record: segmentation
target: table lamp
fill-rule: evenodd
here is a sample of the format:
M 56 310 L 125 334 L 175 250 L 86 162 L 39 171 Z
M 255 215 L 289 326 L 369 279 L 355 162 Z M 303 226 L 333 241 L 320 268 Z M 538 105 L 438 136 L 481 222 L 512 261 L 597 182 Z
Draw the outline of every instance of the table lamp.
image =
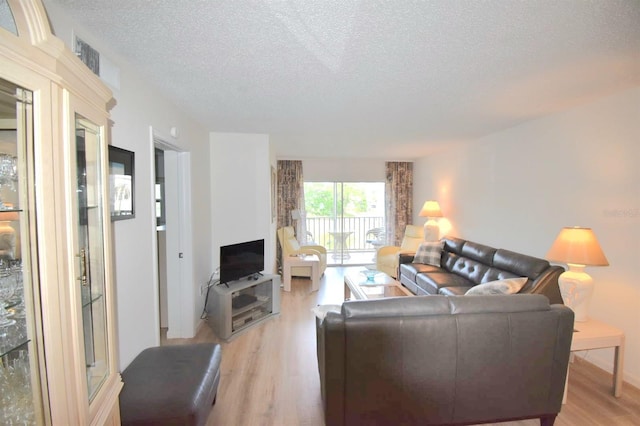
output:
M 438 202 L 436 201 L 430 200 L 425 202 L 419 214 L 420 217 L 427 217 L 427 220 L 424 225 L 424 237 L 425 241 L 439 241 L 440 237 L 440 229 L 438 223 L 435 219 L 443 216 L 443 215 Z
M 546 260 L 568 264 L 569 270 L 561 274 L 558 280 L 560 291 L 565 305 L 571 308 L 575 314 L 575 321 L 586 321 L 588 317 L 588 309 L 594 286 L 592 278 L 584 270 L 585 266 L 608 266 L 609 264 L 591 228 L 573 227 L 565 227 L 560 232 L 546 256 Z

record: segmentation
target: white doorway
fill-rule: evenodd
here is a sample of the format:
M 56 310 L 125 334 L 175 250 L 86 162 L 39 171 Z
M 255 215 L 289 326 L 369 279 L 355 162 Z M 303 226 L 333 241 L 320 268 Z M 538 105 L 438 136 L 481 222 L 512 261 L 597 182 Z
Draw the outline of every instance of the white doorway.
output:
M 162 163 L 159 168 L 162 174 L 156 183 L 154 172 L 154 206 L 156 226 L 156 254 L 154 258 L 156 262 L 158 294 L 158 310 L 161 335 L 170 338 L 190 338 L 195 334 L 194 315 L 193 266 L 191 248 L 191 209 L 190 154 L 170 142 L 152 129 L 152 164 L 156 163 L 156 158 L 161 158 Z

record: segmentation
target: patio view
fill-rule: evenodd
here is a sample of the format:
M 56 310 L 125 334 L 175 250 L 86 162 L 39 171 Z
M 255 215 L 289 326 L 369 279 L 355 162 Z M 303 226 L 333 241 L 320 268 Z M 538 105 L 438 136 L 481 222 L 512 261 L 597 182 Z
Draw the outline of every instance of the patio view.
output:
M 384 209 L 384 182 L 361 182 L 357 183 L 335 182 L 305 182 L 304 187 L 306 218 L 304 222 L 306 229 L 299 228 L 297 232 L 306 232 L 306 240 L 326 247 L 329 254 L 327 260 L 328 264 L 337 265 L 361 265 L 375 263 L 375 253 L 377 248 L 385 244 L 384 229 L 385 224 Z

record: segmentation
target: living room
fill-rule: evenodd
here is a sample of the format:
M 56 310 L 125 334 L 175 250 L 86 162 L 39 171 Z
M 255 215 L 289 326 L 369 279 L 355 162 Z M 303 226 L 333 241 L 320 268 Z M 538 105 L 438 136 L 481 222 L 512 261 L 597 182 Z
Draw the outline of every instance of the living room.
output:
M 640 289 L 634 273 L 640 250 L 640 205 L 638 157 L 640 87 L 637 51 L 635 57 L 593 56 L 593 63 L 579 63 L 555 72 L 582 75 L 596 68 L 620 72 L 611 90 L 602 93 L 585 90 L 573 97 L 572 103 L 552 102 L 540 95 L 548 81 L 558 76 L 534 72 L 522 74 L 521 85 L 505 88 L 502 98 L 494 97 L 486 101 L 486 120 L 495 115 L 511 116 L 510 103 L 525 98 L 536 100 L 532 119 L 523 116 L 518 123 L 468 140 L 448 141 L 426 155 L 412 155 L 408 149 L 388 158 L 311 158 L 300 156 L 304 168 L 311 170 L 320 163 L 331 162 L 326 178 L 332 179 L 336 170 L 375 170 L 383 176 L 384 161 L 405 160 L 414 162 L 414 224 L 424 223 L 417 213 L 424 199 L 437 199 L 452 227 L 450 234 L 543 258 L 561 227 L 577 225 L 593 227 L 611 266 L 587 269 L 596 285 L 589 315 L 623 330 L 626 336 L 624 379 L 636 387 L 640 386 L 640 335 L 639 331 Z M 204 301 L 200 288 L 217 266 L 218 249 L 223 244 L 262 237 L 272 250 L 267 253 L 267 264 L 275 265 L 276 230 L 271 220 L 269 171 L 279 159 L 293 159 L 295 155 L 280 156 L 274 143 L 277 135 L 238 133 L 210 127 L 170 101 L 130 65 L 126 58 L 87 26 L 73 20 L 59 1 L 45 1 L 55 33 L 68 45 L 76 32 L 119 67 L 119 87 L 111 87 L 117 104 L 110 113 L 114 123 L 111 132 L 112 144 L 136 152 L 136 218 L 114 223 L 114 231 L 120 363 L 124 369 L 142 349 L 160 344 L 157 298 L 154 212 L 152 184 L 153 169 L 150 130 L 171 142 L 189 157 L 191 189 L 191 243 L 183 250 L 192 267 L 192 285 L 184 289 L 183 322 L 184 337 L 195 334 Z M 613 368 L 611 348 L 584 353 L 588 360 L 610 372 Z M 567 86 L 567 92 L 579 89 Z

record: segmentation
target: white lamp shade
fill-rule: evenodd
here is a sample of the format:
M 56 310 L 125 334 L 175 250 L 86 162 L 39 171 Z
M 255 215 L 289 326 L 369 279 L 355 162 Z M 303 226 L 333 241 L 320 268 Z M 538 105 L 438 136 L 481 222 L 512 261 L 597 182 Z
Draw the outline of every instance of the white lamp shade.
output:
M 594 233 L 590 228 L 574 227 L 565 227 L 560 232 L 546 256 L 546 259 L 551 261 L 570 264 L 590 266 L 605 266 L 609 265 L 608 261 L 603 252 Z
M 419 214 L 420 217 L 443 217 L 441 209 L 437 201 L 429 200 L 424 203 L 422 208 Z

